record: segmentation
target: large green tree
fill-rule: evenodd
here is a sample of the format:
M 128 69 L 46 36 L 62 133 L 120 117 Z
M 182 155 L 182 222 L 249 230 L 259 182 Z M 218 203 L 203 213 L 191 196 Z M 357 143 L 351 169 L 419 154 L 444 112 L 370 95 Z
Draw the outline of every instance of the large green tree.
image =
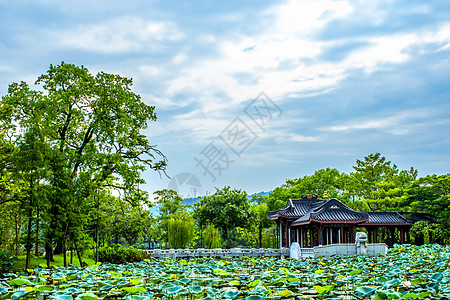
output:
M 246 228 L 251 224 L 252 214 L 250 210 L 250 202 L 245 191 L 225 187 L 221 189 L 216 189 L 216 192 L 210 196 L 203 197 L 199 201 L 195 203 L 194 216 L 197 221 L 202 227 L 207 225 L 212 224 L 221 231 L 223 236 L 229 243 L 231 247 L 233 247 L 233 243 L 229 236 L 229 232 L 236 227 Z
M 416 180 L 409 186 L 406 199 L 401 204 L 415 212 L 427 213 L 435 217 L 441 226 L 443 232 L 442 235 L 447 241 L 450 239 L 450 175 L 438 175 L 435 174 L 422 177 Z
M 46 154 L 48 173 L 47 183 L 51 186 L 45 213 L 46 227 L 46 253 L 52 254 L 54 242 L 65 243 L 65 237 L 71 237 L 76 246 L 78 234 L 86 224 L 91 200 L 90 195 L 99 189 L 115 189 L 121 191 L 121 199 L 135 205 L 147 200 L 147 194 L 138 187 L 144 182 L 140 174 L 147 168 L 164 172 L 166 164 L 165 157 L 149 141 L 142 131 L 146 129 L 149 121 L 155 121 L 156 117 L 153 106 L 146 105 L 139 96 L 131 91 L 132 80 L 116 75 L 101 72 L 95 75 L 90 74 L 84 66 L 79 67 L 72 64 L 61 63 L 60 65 L 50 67 L 48 71 L 37 79 L 36 84 L 42 87 L 35 91 L 25 82 L 10 84 L 7 95 L 3 96 L 0 104 L 1 118 L 1 127 L 13 142 L 24 139 L 23 132 L 27 132 L 37 110 L 40 114 L 40 125 L 44 130 L 44 140 L 49 149 Z M 30 160 L 29 164 L 34 165 L 34 161 Z
M 166 243 L 166 246 L 169 242 L 170 232 L 170 227 L 169 225 L 173 219 L 177 219 L 179 215 L 183 215 L 183 211 L 187 210 L 187 206 L 183 203 L 183 199 L 180 197 L 176 191 L 169 189 L 162 189 L 154 192 L 157 205 L 158 216 L 157 218 L 158 226 L 158 230 L 161 241 Z M 174 230 L 175 226 L 171 228 Z

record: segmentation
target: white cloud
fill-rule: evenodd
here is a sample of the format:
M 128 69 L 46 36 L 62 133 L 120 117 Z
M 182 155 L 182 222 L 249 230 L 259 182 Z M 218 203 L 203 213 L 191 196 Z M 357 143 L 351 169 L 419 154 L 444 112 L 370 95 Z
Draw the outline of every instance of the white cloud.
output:
M 96 24 L 82 25 L 77 28 L 70 31 L 59 32 L 55 34 L 60 45 L 67 47 L 82 49 L 90 51 L 106 53 L 138 52 L 144 50 L 151 50 L 158 47 L 158 42 L 179 40 L 183 37 L 176 25 L 171 22 L 148 21 L 137 17 L 125 17 L 115 18 L 102 23 Z
M 422 109 L 418 110 L 414 110 L 398 112 L 392 112 L 389 116 L 374 118 L 364 118 L 358 117 L 343 124 L 319 128 L 323 131 L 336 132 L 349 132 L 363 130 L 376 130 L 386 132 L 395 135 L 405 135 L 415 131 L 419 126 L 429 125 L 430 116 L 433 115 L 432 109 Z

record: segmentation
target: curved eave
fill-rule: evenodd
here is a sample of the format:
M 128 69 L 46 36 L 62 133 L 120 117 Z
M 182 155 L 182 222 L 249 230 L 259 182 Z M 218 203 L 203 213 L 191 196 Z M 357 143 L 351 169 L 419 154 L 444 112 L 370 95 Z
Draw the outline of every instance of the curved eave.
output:
M 358 225 L 365 226 L 411 226 L 414 224 L 412 223 L 363 223 Z
M 288 217 L 280 214 L 276 214 L 278 215 L 271 217 L 267 216 L 267 219 L 272 220 L 276 220 L 281 218 L 286 219 L 296 219 L 300 218 L 296 216 Z
M 311 221 L 318 223 L 327 224 L 358 224 L 366 222 L 369 219 L 353 220 L 329 220 L 325 221 L 312 219 Z

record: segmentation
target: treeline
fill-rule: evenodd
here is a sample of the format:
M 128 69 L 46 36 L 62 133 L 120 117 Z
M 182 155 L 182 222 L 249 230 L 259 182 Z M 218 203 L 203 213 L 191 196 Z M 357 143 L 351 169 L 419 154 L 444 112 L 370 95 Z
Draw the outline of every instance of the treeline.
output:
M 57 66 L 50 66 L 48 72 L 37 79 L 38 89 L 33 89 L 25 82 L 10 84 L 7 95 L 2 97 L 0 105 L 0 248 L 17 253 L 23 248 L 26 252 L 26 268 L 30 267 L 30 259 L 33 248 L 36 254 L 44 247 L 48 266 L 53 259 L 53 252 L 65 254 L 67 250 L 76 253 L 82 266 L 81 251 L 93 245 L 99 245 L 102 235 L 117 235 L 115 227 L 135 221 L 128 216 L 140 213 L 135 209 L 146 204 L 149 195 L 139 187 L 144 182 L 141 175 L 146 168 L 164 172 L 166 164 L 165 157 L 149 141 L 143 133 L 150 121 L 156 120 L 154 107 L 146 105 L 131 89 L 132 81 L 120 76 L 101 72 L 96 75 L 90 74 L 86 68 L 62 63 Z M 132 243 L 133 232 L 122 230 L 120 235 Z M 63 263 L 67 265 L 66 254 Z M 133 231 L 131 224 L 127 229 Z
M 116 75 L 101 73 L 92 76 L 86 68 L 63 63 L 57 66 L 51 66 L 47 73 L 38 78 L 39 90 L 33 90 L 24 82 L 12 84 L 0 103 L 0 250 L 16 254 L 22 251 L 26 253 L 26 268 L 30 266 L 31 254 L 39 255 L 44 252 L 49 266 L 55 253 L 62 253 L 67 266 L 66 252 L 75 253 L 82 266 L 82 252 L 91 251 L 98 260 L 98 248 L 112 244 L 133 245 L 140 248 L 165 247 L 175 248 L 194 247 L 212 248 L 221 247 L 276 247 L 275 223 L 267 219 L 267 213 L 284 207 L 288 198 L 297 198 L 304 194 L 316 194 L 321 197 L 327 192 L 329 196 L 338 199 L 357 211 L 390 210 L 426 213 L 434 216 L 437 222 L 418 222 L 413 229 L 414 234 L 423 236 L 430 242 L 440 241 L 449 243 L 450 213 L 449 209 L 450 175 L 433 175 L 417 178 L 418 172 L 413 168 L 403 171 L 377 152 L 357 160 L 351 173 L 344 173 L 334 169 L 323 169 L 297 179 L 290 179 L 282 186 L 276 188 L 266 196 L 258 195 L 249 198 L 245 191 L 226 187 L 219 189 L 212 195 L 203 197 L 192 206 L 187 206 L 175 191 L 163 190 L 155 192 L 156 203 L 149 202 L 149 195 L 139 187 L 144 183 L 142 172 L 147 169 L 164 172 L 166 164 L 165 156 L 154 147 L 143 133 L 149 121 L 156 121 L 154 107 L 144 104 L 138 95 L 131 92 L 131 80 Z M 149 208 L 157 203 L 157 214 L 152 214 Z

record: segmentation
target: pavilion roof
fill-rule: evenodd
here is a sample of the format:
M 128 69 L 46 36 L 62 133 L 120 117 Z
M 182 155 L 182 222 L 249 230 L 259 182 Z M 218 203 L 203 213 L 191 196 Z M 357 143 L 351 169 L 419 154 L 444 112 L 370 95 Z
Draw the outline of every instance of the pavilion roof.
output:
M 348 207 L 337 199 L 320 199 L 315 196 L 303 196 L 298 199 L 289 199 L 285 207 L 276 211 L 269 212 L 267 217 L 272 220 L 276 220 L 280 218 L 293 220 L 290 226 L 297 226 L 309 224 L 312 222 L 319 223 L 347 223 L 357 224 L 361 226 L 411 225 L 413 223 L 398 213 L 393 211 L 385 212 L 365 212 L 355 211 Z
M 368 212 L 369 218 L 370 219 L 361 225 L 412 225 L 413 222 L 404 217 L 397 212 L 393 211 L 377 211 L 375 212 Z
M 281 218 L 296 219 L 291 225 L 293 226 L 298 225 L 309 224 L 310 222 L 329 223 L 361 223 L 368 220 L 368 214 L 365 212 L 358 212 L 351 209 L 336 199 L 332 199 L 326 200 L 311 196 L 303 196 L 299 199 L 289 199 L 287 202 L 286 207 L 273 212 L 269 212 L 268 218 L 274 220 Z

